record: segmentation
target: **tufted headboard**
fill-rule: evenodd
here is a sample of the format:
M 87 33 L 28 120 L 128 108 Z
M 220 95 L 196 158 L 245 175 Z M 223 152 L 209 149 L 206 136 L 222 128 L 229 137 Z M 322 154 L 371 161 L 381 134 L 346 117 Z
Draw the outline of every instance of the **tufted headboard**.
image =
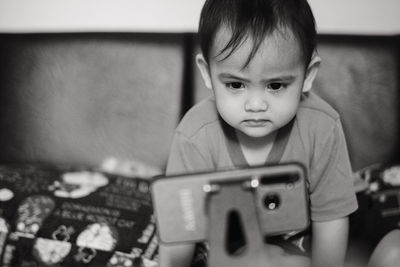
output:
M 106 157 L 113 156 L 125 159 L 140 159 L 160 168 L 164 166 L 173 132 L 181 113 L 181 95 L 183 62 L 183 36 L 171 34 L 124 34 L 91 33 L 87 34 L 0 34 L 0 111 L 0 162 L 36 162 L 97 165 Z
M 210 93 L 203 85 L 194 63 L 194 57 L 198 48 L 196 34 L 81 33 L 50 34 L 0 34 L 0 162 L 38 162 L 97 165 L 107 156 L 139 159 L 160 168 L 164 167 L 173 132 L 182 114 L 192 105 Z M 354 171 L 374 163 L 390 160 L 399 150 L 400 118 L 399 97 L 399 37 L 375 37 L 331 36 L 321 35 L 319 39 L 318 51 L 323 60 L 314 88 L 316 92 L 333 105 L 341 114 Z

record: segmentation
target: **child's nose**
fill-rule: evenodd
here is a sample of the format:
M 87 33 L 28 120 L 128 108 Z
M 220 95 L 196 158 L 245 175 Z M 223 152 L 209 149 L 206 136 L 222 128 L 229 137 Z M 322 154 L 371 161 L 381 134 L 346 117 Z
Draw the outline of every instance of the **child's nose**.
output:
M 245 104 L 245 110 L 248 112 L 263 112 L 267 110 L 268 108 L 268 104 L 265 98 L 265 96 L 254 93 L 250 94 L 249 95 Z

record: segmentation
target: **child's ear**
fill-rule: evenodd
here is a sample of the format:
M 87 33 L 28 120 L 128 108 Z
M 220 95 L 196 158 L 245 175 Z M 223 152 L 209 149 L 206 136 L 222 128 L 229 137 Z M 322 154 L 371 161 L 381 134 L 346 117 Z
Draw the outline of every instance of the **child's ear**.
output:
M 312 85 L 318 72 L 321 62 L 321 58 L 315 53 L 314 53 L 310 62 L 308 66 L 306 71 L 306 75 L 305 79 L 303 83 L 303 92 L 309 92 L 312 87 Z
M 202 54 L 197 54 L 196 57 L 196 63 L 199 70 L 201 74 L 205 85 L 208 89 L 212 89 L 211 77 L 210 73 L 209 66 L 204 57 Z

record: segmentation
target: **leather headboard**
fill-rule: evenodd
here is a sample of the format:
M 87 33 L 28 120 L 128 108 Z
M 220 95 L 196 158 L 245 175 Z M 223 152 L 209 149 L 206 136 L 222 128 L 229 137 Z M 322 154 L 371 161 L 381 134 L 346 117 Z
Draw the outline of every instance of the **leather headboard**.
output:
M 156 166 L 162 168 L 165 164 L 173 132 L 179 120 L 181 111 L 181 90 L 183 62 L 183 36 L 175 34 L 4 34 L 0 35 L 0 57 L 1 61 L 0 76 L 0 128 L 0 162 L 37 162 L 98 165 L 105 157 L 114 156 L 125 159 L 135 158 Z

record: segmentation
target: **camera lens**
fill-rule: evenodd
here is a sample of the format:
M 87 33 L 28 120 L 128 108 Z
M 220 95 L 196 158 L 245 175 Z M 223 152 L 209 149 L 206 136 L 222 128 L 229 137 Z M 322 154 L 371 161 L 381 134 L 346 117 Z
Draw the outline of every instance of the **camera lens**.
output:
M 270 210 L 274 210 L 278 208 L 279 208 L 280 204 L 280 199 L 277 193 L 270 193 L 266 195 L 264 199 L 264 204 L 266 208 L 266 209 Z

